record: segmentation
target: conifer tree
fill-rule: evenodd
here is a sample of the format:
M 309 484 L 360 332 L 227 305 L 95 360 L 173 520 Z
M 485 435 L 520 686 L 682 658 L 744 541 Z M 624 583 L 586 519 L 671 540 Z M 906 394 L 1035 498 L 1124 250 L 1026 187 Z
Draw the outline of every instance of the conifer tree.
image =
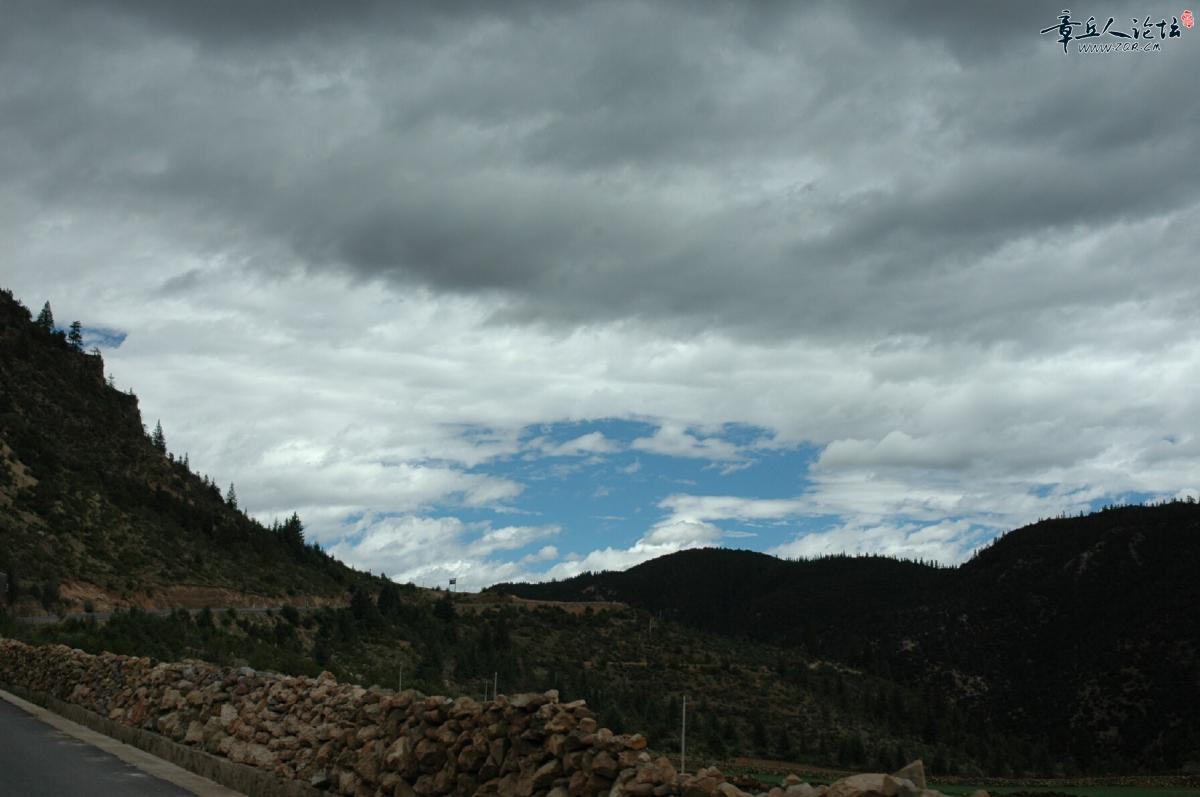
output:
M 297 513 L 294 512 L 292 516 L 280 527 L 280 535 L 284 542 L 294 550 L 302 550 L 304 546 L 304 542 L 303 525 Z
M 35 324 L 44 331 L 48 333 L 52 333 L 54 329 L 54 320 L 53 315 L 49 301 L 47 301 L 40 312 L 36 319 Z
M 232 508 L 237 509 L 238 505 L 236 491 L 233 483 L 231 483 L 225 498 L 227 504 Z
M 165 436 L 162 428 L 161 421 L 158 421 L 154 430 L 151 436 L 152 445 L 161 452 L 165 453 L 167 448 L 165 440 Z
M 83 343 L 81 323 L 77 320 L 71 323 L 67 337 L 68 342 L 73 349 L 77 351 L 82 351 Z

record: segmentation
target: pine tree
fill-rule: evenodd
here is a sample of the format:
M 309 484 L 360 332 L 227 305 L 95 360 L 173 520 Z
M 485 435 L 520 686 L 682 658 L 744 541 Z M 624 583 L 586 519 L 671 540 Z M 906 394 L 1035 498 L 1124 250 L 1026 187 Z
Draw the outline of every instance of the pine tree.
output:
M 236 491 L 233 483 L 231 483 L 225 498 L 226 503 L 232 508 L 237 509 L 238 505 Z
M 151 441 L 154 447 L 161 452 L 165 453 L 167 449 L 164 433 L 162 428 L 161 421 L 158 421 L 154 430 L 151 436 Z
M 280 535 L 284 542 L 291 548 L 296 551 L 302 551 L 304 547 L 304 542 L 303 525 L 297 513 L 294 512 L 292 516 L 280 527 Z
M 54 330 L 54 319 L 49 300 L 44 305 L 35 322 L 37 326 L 47 333 L 52 333 Z
M 399 611 L 402 605 L 402 597 L 399 588 L 394 582 L 387 580 L 381 589 L 377 603 L 377 607 L 381 613 L 387 616 Z
M 82 351 L 83 346 L 82 327 L 80 322 L 77 320 L 71 323 L 67 337 L 68 342 L 73 349 L 77 351 Z

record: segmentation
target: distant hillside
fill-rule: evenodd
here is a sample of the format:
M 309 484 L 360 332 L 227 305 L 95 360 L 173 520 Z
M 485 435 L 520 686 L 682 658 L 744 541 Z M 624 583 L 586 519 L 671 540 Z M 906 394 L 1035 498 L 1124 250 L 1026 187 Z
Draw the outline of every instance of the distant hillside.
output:
M 751 552 L 714 549 L 687 551 L 656 559 L 620 573 L 586 574 L 562 583 L 497 585 L 494 589 L 525 598 L 622 601 L 730 637 L 780 643 L 870 670 L 913 687 L 944 690 L 978 717 L 1009 731 L 1042 731 L 1057 757 L 1069 755 L 1085 770 L 1173 770 L 1200 756 L 1200 505 L 1176 502 L 1160 506 L 1115 508 L 1080 518 L 1048 520 L 1008 533 L 965 565 L 951 569 L 875 557 L 836 557 L 794 563 Z
M 57 330 L 45 310 L 37 321 L 9 292 L 0 290 L 0 570 L 15 576 L 16 609 L 29 613 L 79 608 L 85 598 L 97 605 L 139 605 L 224 602 L 289 595 L 342 596 L 350 584 L 379 585 L 368 576 L 351 570 L 304 540 L 301 521 L 296 516 L 268 529 L 227 501 L 218 487 L 191 471 L 188 463 L 168 452 L 163 435 L 145 430 L 136 397 L 106 384 L 101 354 L 83 352 L 78 335 Z

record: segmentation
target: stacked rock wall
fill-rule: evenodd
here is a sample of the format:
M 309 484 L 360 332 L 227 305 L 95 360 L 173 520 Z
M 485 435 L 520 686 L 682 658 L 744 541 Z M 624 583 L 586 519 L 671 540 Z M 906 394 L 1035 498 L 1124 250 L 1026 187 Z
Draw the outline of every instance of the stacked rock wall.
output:
M 109 654 L 93 655 L 59 645 L 36 647 L 0 637 L 0 684 L 14 685 L 100 715 L 113 722 L 162 735 L 178 743 L 264 771 L 280 779 L 357 797 L 750 797 L 714 767 L 682 776 L 665 757 L 651 759 L 642 735 L 617 735 L 599 726 L 583 700 L 561 704 L 556 691 L 497 698 L 481 705 L 467 696 L 454 699 L 408 691 L 393 695 L 339 683 L 327 672 L 317 678 L 289 677 L 247 668 L 219 668 L 202 662 L 154 663 L 150 659 Z M 893 775 L 859 775 L 816 789 L 794 777 L 761 797 L 945 797 L 925 788 L 923 770 L 918 762 Z
M 327 673 L 315 678 L 282 676 L 245 668 L 219 668 L 202 662 L 152 663 L 150 659 L 109 654 L 92 655 L 60 645 L 35 647 L 0 638 L 0 679 L 81 707 L 123 724 L 156 732 L 180 743 L 268 771 L 281 779 L 298 780 L 345 795 L 572 797 L 628 792 L 638 797 L 681 793 L 684 786 L 667 760 L 651 761 L 641 735 L 618 735 L 599 727 L 584 702 L 559 703 L 557 692 L 499 697 L 482 705 L 467 697 L 453 699 L 407 691 L 394 696 L 339 683 Z

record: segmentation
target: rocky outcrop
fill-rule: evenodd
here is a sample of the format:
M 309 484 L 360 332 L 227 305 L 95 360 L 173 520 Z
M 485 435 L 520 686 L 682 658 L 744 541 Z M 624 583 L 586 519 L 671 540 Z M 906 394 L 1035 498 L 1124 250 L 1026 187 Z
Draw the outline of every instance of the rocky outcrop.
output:
M 0 682 L 15 684 L 94 712 L 123 725 L 156 732 L 179 743 L 330 792 L 363 797 L 750 797 L 714 767 L 689 775 L 679 774 L 666 758 L 651 759 L 642 735 L 615 734 L 599 725 L 583 701 L 561 703 L 557 691 L 498 698 L 481 704 L 467 697 L 426 696 L 412 690 L 395 694 L 339 683 L 327 672 L 316 678 L 284 676 L 245 668 L 221 668 L 197 661 L 168 663 L 112 654 L 92 655 L 60 645 L 35 647 L 0 638 Z M 919 762 L 894 775 L 857 775 L 817 789 L 794 778 L 769 793 L 769 797 L 930 797 Z

